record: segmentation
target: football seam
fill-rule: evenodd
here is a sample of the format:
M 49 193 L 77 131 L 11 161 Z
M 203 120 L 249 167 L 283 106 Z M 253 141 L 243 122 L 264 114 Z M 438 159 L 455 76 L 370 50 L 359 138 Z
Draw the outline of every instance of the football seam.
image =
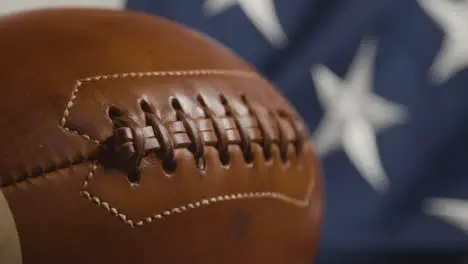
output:
M 205 198 L 176 207 L 171 208 L 149 216 L 144 217 L 139 220 L 131 218 L 108 202 L 97 196 L 89 192 L 87 188 L 93 177 L 98 167 L 98 161 L 95 161 L 92 165 L 90 170 L 82 186 L 81 195 L 91 202 L 96 204 L 118 218 L 130 227 L 134 227 L 143 226 L 162 219 L 188 211 L 192 211 L 203 207 L 217 203 L 230 201 L 252 199 L 269 199 L 278 200 L 291 205 L 302 208 L 307 207 L 310 202 L 310 197 L 315 184 L 313 172 L 311 174 L 304 198 L 299 199 L 280 192 L 267 191 L 257 192 L 244 192 L 228 194 Z M 71 112 L 81 88 L 87 83 L 98 81 L 132 77 L 138 77 L 179 76 L 204 76 L 208 75 L 235 76 L 250 78 L 258 78 L 254 72 L 231 70 L 224 70 L 208 69 L 206 70 L 161 71 L 143 72 L 131 72 L 100 75 L 82 78 L 76 81 L 59 123 L 61 128 L 68 132 L 73 133 L 99 145 L 103 144 L 98 140 L 93 138 L 87 134 L 83 133 L 78 130 L 70 129 L 67 124 Z
M 248 115 L 238 115 L 233 110 L 228 99 L 221 93 L 219 98 L 226 112 L 223 116 L 216 116 L 206 104 L 203 96 L 198 93 L 197 102 L 206 116 L 202 118 L 193 119 L 185 113 L 181 104 L 175 96 L 171 100 L 172 107 L 177 115 L 177 121 L 164 124 L 153 108 L 145 99 L 141 100 L 140 105 L 145 116 L 147 124 L 141 126 L 124 114 L 125 112 L 111 105 L 108 114 L 114 126 L 114 143 L 111 147 L 118 151 L 125 160 L 120 160 L 124 163 L 133 163 L 140 164 L 143 157 L 149 152 L 158 152 L 164 159 L 164 169 L 168 173 L 175 169 L 174 148 L 188 148 L 192 153 L 199 169 L 204 170 L 205 157 L 204 146 L 211 145 L 218 149 L 222 164 L 226 166 L 229 162 L 228 145 L 233 144 L 240 145 L 245 160 L 248 165 L 252 162 L 252 143 L 259 143 L 263 148 L 264 155 L 266 160 L 271 160 L 271 144 L 277 144 L 280 149 L 280 154 L 283 162 L 287 163 L 287 155 L 289 142 L 294 145 L 296 155 L 300 154 L 303 146 L 305 133 L 303 124 L 293 114 L 281 109 L 273 111 L 264 107 L 254 109 L 246 95 L 242 94 L 241 99 L 247 109 Z M 186 76 L 219 75 L 239 76 L 249 78 L 260 78 L 253 72 L 230 70 L 213 70 L 204 70 L 136 72 L 120 73 L 87 77 L 77 80 L 59 123 L 64 130 L 78 135 L 99 145 L 105 144 L 78 130 L 71 129 L 67 125 L 70 120 L 70 115 L 82 86 L 87 82 L 126 78 L 136 78 L 160 76 Z M 135 168 L 128 171 L 129 178 L 133 182 L 138 181 L 138 166 L 130 166 Z M 264 113 L 260 116 L 258 110 L 261 108 Z M 142 107 L 142 103 L 146 103 L 146 107 Z
M 97 81 L 116 79 L 121 78 L 136 77 L 167 76 L 200 76 L 207 75 L 236 76 L 248 78 L 259 78 L 254 72 L 234 70 L 201 69 L 203 70 L 191 70 L 169 71 L 134 72 L 128 72 L 111 74 L 99 75 L 82 78 L 76 80 L 69 99 L 67 102 L 61 118 L 59 119 L 58 126 L 65 131 L 79 136 L 100 146 L 102 146 L 103 142 L 93 138 L 87 134 L 70 128 L 67 126 L 69 121 L 69 116 L 71 112 L 81 88 L 86 83 Z M 68 167 L 70 165 L 74 165 L 96 159 L 92 153 L 91 156 L 85 157 L 81 156 L 68 161 L 61 165 L 55 165 L 50 168 L 34 167 L 31 172 L 25 177 L 18 178 L 9 184 L 2 184 L 1 187 L 7 187 L 21 182 L 26 181 L 30 178 L 36 178 L 42 174 L 51 172 Z M 222 119 L 228 118 L 227 116 Z

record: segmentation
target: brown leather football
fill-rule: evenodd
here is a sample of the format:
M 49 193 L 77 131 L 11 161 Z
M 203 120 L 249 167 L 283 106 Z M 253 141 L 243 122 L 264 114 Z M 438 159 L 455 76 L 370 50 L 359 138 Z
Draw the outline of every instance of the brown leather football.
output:
M 68 8 L 64 9 L 46 9 L 13 14 L 0 19 L 0 264 L 147 263 L 280 263 L 297 264 L 313 262 L 319 238 L 323 207 L 321 176 L 318 160 L 308 139 L 309 133 L 303 121 L 291 104 L 257 71 L 222 45 L 197 32 L 165 19 L 131 11 Z

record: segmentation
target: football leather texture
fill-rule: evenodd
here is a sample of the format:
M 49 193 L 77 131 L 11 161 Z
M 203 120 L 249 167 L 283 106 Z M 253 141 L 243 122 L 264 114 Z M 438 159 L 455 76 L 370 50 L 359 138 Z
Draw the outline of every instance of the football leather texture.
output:
M 249 64 L 218 42 L 194 30 L 163 18 L 132 11 L 85 8 L 55 8 L 13 13 L 0 19 L 0 264 L 65 263 L 69 264 L 178 263 L 268 263 L 311 264 L 317 251 L 323 213 L 323 198 L 320 165 L 309 139 L 309 132 L 301 117 L 278 89 Z

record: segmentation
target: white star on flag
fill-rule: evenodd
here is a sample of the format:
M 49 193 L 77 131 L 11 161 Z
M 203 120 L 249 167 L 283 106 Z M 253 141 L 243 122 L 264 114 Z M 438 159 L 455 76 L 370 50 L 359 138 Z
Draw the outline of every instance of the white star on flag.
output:
M 215 16 L 238 4 L 246 16 L 251 22 L 264 36 L 272 45 L 278 48 L 284 47 L 288 43 L 287 37 L 279 21 L 276 11 L 274 0 L 206 0 L 204 5 L 205 13 L 210 16 Z
M 426 200 L 423 204 L 423 211 L 427 214 L 441 219 L 468 233 L 468 201 L 464 200 L 444 198 L 432 198 Z
M 388 188 L 389 182 L 388 178 L 381 163 L 376 138 L 377 132 L 406 121 L 407 115 L 406 108 L 400 105 L 392 103 L 372 93 L 373 71 L 376 48 L 372 41 L 364 41 L 348 71 L 346 76 L 343 80 L 324 66 L 316 66 L 310 71 L 314 82 L 319 101 L 325 111 L 325 115 L 313 135 L 312 140 L 319 155 L 324 156 L 342 147 L 352 163 L 365 180 L 377 191 L 382 192 Z
M 441 49 L 434 59 L 434 62 L 431 68 L 431 74 L 435 82 L 440 84 L 448 80 L 456 73 L 465 68 L 468 64 L 468 32 L 466 29 L 468 26 L 468 1 L 432 0 L 418 0 L 419 4 L 422 8 L 443 30 L 445 34 Z

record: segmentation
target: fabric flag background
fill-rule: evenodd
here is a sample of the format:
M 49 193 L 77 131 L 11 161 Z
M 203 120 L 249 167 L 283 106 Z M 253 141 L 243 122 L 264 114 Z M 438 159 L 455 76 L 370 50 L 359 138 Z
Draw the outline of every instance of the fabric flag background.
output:
M 463 263 L 463 256 L 468 248 L 468 77 L 468 0 L 231 0 L 129 0 L 125 7 L 166 17 L 201 31 L 222 42 L 255 66 L 281 89 L 306 120 L 313 135 L 313 139 L 322 160 L 326 187 L 326 215 L 318 263 L 413 263 L 418 260 L 427 263 Z

